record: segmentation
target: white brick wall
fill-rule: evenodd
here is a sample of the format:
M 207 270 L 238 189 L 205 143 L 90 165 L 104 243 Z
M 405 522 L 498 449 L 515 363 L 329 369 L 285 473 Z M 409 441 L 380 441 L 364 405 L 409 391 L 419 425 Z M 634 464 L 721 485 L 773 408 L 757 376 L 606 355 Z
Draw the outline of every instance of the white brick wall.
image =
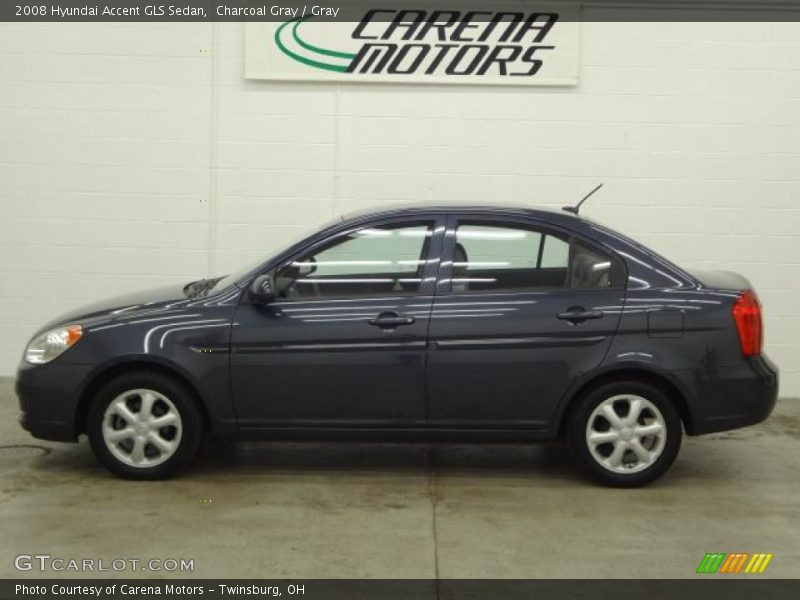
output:
M 800 396 L 800 96 L 799 23 L 585 23 L 582 30 L 580 86 L 572 88 L 433 87 L 275 83 L 243 80 L 242 24 L 1 24 L 0 29 L 0 374 L 12 374 L 27 338 L 41 322 L 91 299 L 165 282 L 227 272 L 340 212 L 383 203 L 459 200 L 527 202 L 550 207 L 571 203 L 602 180 L 607 187 L 586 206 L 585 213 L 637 238 L 687 267 L 732 269 L 752 279 L 765 305 L 767 351 L 781 366 L 783 395 Z

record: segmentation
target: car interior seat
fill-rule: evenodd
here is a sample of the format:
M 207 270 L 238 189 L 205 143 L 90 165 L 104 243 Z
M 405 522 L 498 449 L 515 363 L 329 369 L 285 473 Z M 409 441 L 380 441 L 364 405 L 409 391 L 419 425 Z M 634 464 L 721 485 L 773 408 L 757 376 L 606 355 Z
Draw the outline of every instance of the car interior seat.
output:
M 457 242 L 454 249 L 453 256 L 453 262 L 451 279 L 453 291 L 463 292 L 469 290 L 469 282 L 465 280 L 468 278 L 468 266 L 467 268 L 468 258 L 467 253 L 463 245 Z

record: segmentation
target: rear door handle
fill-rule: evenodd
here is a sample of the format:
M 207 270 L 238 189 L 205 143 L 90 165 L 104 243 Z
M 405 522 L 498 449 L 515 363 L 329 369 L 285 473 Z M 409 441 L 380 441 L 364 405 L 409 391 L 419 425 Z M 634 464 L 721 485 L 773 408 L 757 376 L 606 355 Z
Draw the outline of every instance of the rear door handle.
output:
M 576 309 L 572 309 L 558 314 L 557 319 L 566 320 L 575 323 L 579 323 L 586 320 L 603 318 L 604 314 L 602 311 L 589 311 L 580 308 Z
M 385 313 L 381 313 L 377 318 L 371 319 L 367 322 L 371 325 L 387 329 L 405 325 L 412 325 L 415 321 L 414 317 L 400 316 L 396 313 L 392 312 L 387 312 Z

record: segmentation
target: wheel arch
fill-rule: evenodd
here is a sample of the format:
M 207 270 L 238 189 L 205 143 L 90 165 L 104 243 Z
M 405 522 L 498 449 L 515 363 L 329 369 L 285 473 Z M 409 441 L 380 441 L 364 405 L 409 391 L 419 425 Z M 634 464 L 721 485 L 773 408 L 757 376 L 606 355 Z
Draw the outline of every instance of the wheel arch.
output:
M 666 375 L 650 368 L 639 365 L 634 366 L 622 366 L 593 375 L 586 380 L 578 384 L 577 388 L 571 392 L 561 412 L 558 428 L 558 435 L 562 440 L 566 433 L 566 429 L 571 413 L 582 398 L 597 387 L 606 383 L 622 380 L 631 380 L 638 381 L 652 385 L 664 393 L 674 405 L 688 434 L 692 434 L 694 430 L 692 416 L 685 393 L 681 390 L 680 386 Z
M 212 422 L 203 396 L 197 386 L 191 380 L 176 367 L 157 361 L 140 358 L 137 358 L 106 365 L 90 375 L 80 393 L 74 424 L 76 435 L 86 432 L 86 422 L 92 400 L 103 385 L 117 377 L 126 373 L 147 371 L 171 377 L 189 390 L 195 399 L 201 414 L 205 431 L 212 431 Z

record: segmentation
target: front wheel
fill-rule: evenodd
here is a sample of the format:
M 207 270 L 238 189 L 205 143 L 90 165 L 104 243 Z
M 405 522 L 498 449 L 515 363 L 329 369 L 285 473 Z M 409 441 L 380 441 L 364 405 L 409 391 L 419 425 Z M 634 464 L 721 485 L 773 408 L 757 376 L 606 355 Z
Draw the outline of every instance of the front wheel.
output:
M 620 381 L 601 385 L 582 398 L 572 412 L 568 424 L 568 432 L 570 443 L 585 469 L 601 483 L 619 487 L 633 487 L 647 484 L 664 474 L 675 460 L 681 444 L 682 432 L 680 417 L 669 398 L 656 387 L 640 381 Z
M 87 432 L 93 452 L 107 468 L 119 476 L 131 479 L 160 479 L 171 475 L 186 464 L 196 454 L 202 435 L 202 419 L 193 396 L 183 385 L 171 378 L 158 373 L 138 372 L 124 374 L 104 385 L 94 398 L 87 418 Z

